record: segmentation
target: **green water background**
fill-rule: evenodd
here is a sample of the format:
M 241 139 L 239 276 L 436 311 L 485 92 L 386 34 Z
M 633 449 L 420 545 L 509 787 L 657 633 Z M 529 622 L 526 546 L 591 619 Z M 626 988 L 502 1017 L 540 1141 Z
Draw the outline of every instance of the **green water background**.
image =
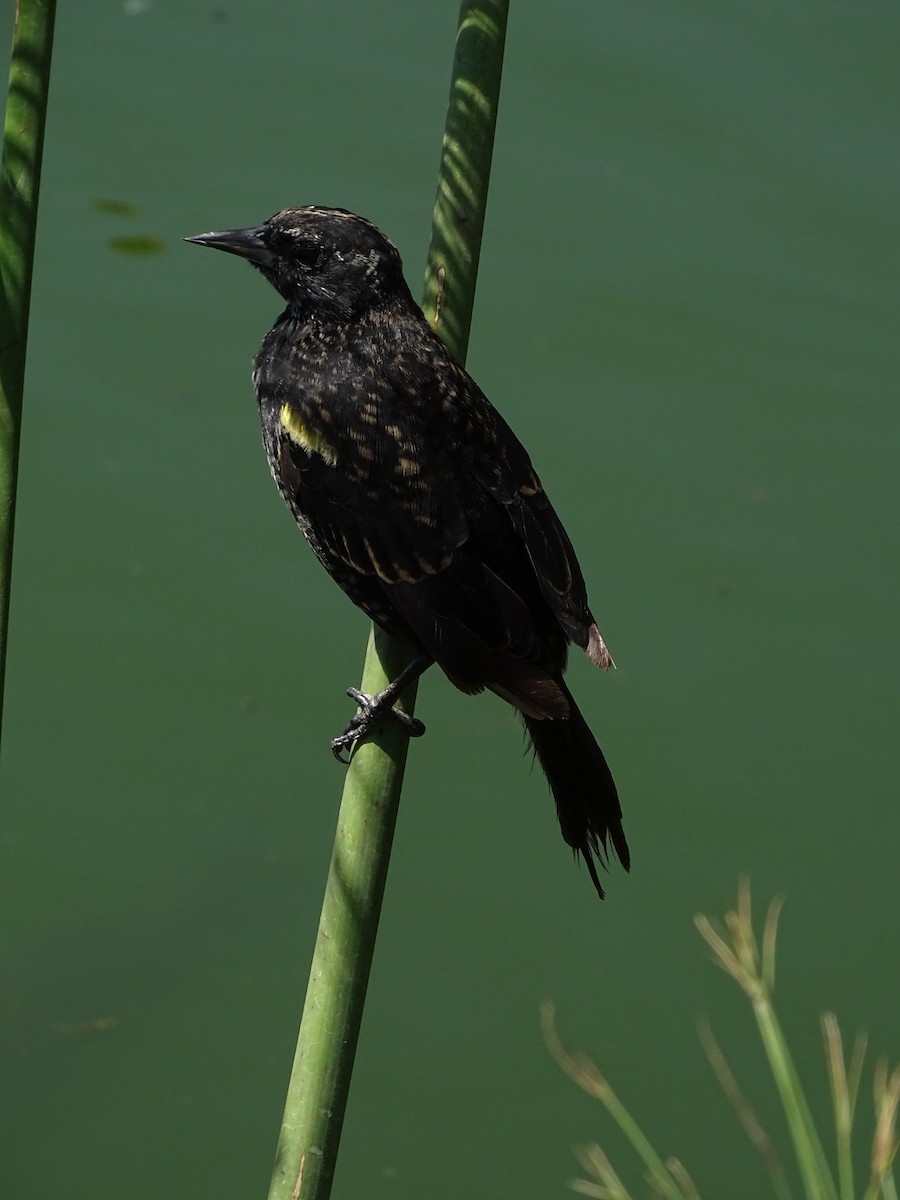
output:
M 620 669 L 607 678 L 574 660 L 570 681 L 607 751 L 620 787 L 635 869 L 612 872 L 603 906 L 560 842 L 544 781 L 523 756 L 519 730 L 499 700 L 463 698 L 435 674 L 419 690 L 428 736 L 413 747 L 335 1192 L 338 1198 L 564 1197 L 573 1144 L 599 1137 L 617 1155 L 600 1113 L 559 1074 L 540 1042 L 538 1002 L 552 996 L 567 1034 L 596 1057 L 665 1152 L 680 1154 L 707 1195 L 750 1200 L 764 1193 L 763 1176 L 703 1060 L 694 1021 L 707 1012 L 763 1114 L 776 1111 L 743 1002 L 707 961 L 690 922 L 696 910 L 722 911 L 746 871 L 759 898 L 785 893 L 779 999 L 803 1069 L 825 1097 L 816 1014 L 827 1006 L 897 1057 L 898 771 L 897 237 L 900 9 L 874 0 L 736 0 L 732 2 L 514 4 L 469 368 L 524 440 L 579 550 L 597 615 Z M 342 782 L 326 743 L 349 715 L 343 687 L 358 680 L 367 626 L 309 555 L 266 475 L 248 373 L 279 299 L 243 265 L 180 244 L 182 235 L 258 221 L 283 205 L 313 202 L 351 207 L 375 219 L 400 247 L 415 292 L 423 273 L 457 7 L 451 2 L 166 4 L 160 2 L 60 4 L 41 202 L 17 530 L 0 820 L 0 1195 L 11 1200 L 265 1195 Z M 0 29 L 11 30 L 12 3 L 2 0 Z

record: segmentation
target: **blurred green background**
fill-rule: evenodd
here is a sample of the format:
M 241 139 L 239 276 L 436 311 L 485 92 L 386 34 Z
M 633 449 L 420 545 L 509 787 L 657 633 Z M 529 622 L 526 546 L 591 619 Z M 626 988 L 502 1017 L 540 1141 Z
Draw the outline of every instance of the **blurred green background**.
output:
M 742 998 L 709 963 L 690 922 L 695 911 L 721 912 L 748 871 L 758 902 L 785 893 L 779 1001 L 803 1068 L 826 1101 L 816 1016 L 826 1006 L 897 1056 L 898 771 L 897 242 L 900 8 L 878 0 L 559 1 L 513 5 L 470 369 L 526 443 L 580 553 L 595 610 L 620 668 L 608 678 L 573 660 L 571 684 L 605 747 L 619 783 L 635 865 L 629 878 L 614 868 L 603 905 L 560 841 L 551 801 L 505 705 L 462 697 L 436 674 L 419 691 L 428 736 L 413 746 L 335 1192 L 338 1198 L 564 1197 L 573 1143 L 599 1137 L 617 1154 L 600 1113 L 557 1072 L 540 1041 L 538 1003 L 552 996 L 565 1034 L 596 1057 L 665 1153 L 679 1153 L 709 1196 L 759 1197 L 764 1177 L 702 1057 L 694 1022 L 705 1011 L 763 1113 L 776 1111 Z M 281 206 L 313 202 L 350 207 L 374 219 L 400 247 L 415 292 L 422 279 L 457 13 L 457 2 L 85 1 L 59 5 L 41 203 L 19 499 L 0 818 L 1 1195 L 11 1199 L 265 1195 L 343 778 L 327 747 L 352 710 L 342 690 L 359 678 L 367 626 L 309 554 L 266 474 L 249 377 L 251 359 L 280 302 L 250 269 L 180 243 L 182 235 L 259 221 Z M 12 30 L 12 1 L 1 0 L 0 29 Z

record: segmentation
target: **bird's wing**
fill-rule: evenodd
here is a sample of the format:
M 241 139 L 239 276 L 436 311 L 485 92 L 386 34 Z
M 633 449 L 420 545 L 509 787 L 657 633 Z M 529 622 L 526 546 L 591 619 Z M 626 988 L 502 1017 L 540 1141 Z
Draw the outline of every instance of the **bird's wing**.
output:
M 612 660 L 589 608 L 584 578 L 570 539 L 547 496 L 524 448 L 503 418 L 483 395 L 465 371 L 454 364 L 455 370 L 461 378 L 460 388 L 467 384 L 467 393 L 483 432 L 482 439 L 475 441 L 471 461 L 472 476 L 483 489 L 504 507 L 518 539 L 526 551 L 544 600 L 553 612 L 567 638 L 582 648 L 597 665 L 605 669 L 612 665 Z M 485 452 L 476 452 L 481 444 Z
M 546 653 L 526 602 L 501 574 L 482 561 L 482 540 L 476 535 L 451 472 L 441 469 L 432 477 L 423 472 L 420 487 L 398 486 L 390 471 L 373 471 L 360 478 L 347 461 L 343 471 L 341 439 L 333 439 L 334 459 L 330 462 L 281 433 L 278 437 L 279 482 L 300 523 L 327 569 L 356 603 L 387 628 L 403 632 L 435 659 L 456 685 L 471 693 L 490 686 L 533 716 L 568 716 L 568 705 L 545 666 Z M 498 505 L 496 513 L 484 512 L 482 524 L 504 519 Z M 390 447 L 381 446 L 382 464 L 392 456 Z M 507 531 L 508 542 L 516 544 L 511 530 Z
M 330 379 L 280 375 L 257 380 L 268 399 L 267 444 L 281 489 L 322 562 L 353 600 L 387 628 L 402 629 L 435 658 L 452 680 L 468 692 L 490 686 L 536 716 L 565 716 L 569 705 L 553 680 L 564 667 L 567 638 L 580 642 L 590 621 L 581 574 L 569 540 L 545 497 L 523 447 L 467 375 L 436 340 L 424 346 L 419 337 L 392 359 L 363 364 L 337 390 Z

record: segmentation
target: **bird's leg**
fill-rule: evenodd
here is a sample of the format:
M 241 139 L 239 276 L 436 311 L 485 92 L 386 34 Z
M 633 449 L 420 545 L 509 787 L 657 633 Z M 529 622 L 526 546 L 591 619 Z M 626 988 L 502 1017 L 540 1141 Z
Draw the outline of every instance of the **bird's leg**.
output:
M 350 760 L 343 757 L 345 749 L 352 756 L 358 742 L 383 720 L 388 719 L 398 722 L 407 732 L 410 737 L 420 737 L 425 731 L 425 726 L 420 720 L 393 707 L 395 702 L 407 687 L 418 678 L 434 662 L 430 657 L 422 655 L 415 658 L 397 677 L 375 696 L 369 695 L 352 686 L 346 692 L 359 706 L 359 710 L 348 724 L 344 732 L 332 741 L 332 751 L 338 760 L 346 765 Z

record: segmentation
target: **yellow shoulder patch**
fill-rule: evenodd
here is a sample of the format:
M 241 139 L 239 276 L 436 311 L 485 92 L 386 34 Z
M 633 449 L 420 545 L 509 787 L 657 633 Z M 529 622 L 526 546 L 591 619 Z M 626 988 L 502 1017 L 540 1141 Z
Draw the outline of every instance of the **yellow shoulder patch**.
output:
M 336 465 L 337 458 L 334 448 L 322 434 L 304 421 L 302 415 L 289 404 L 285 403 L 280 410 L 279 419 L 281 428 L 291 441 L 306 452 L 319 454 L 328 465 Z

